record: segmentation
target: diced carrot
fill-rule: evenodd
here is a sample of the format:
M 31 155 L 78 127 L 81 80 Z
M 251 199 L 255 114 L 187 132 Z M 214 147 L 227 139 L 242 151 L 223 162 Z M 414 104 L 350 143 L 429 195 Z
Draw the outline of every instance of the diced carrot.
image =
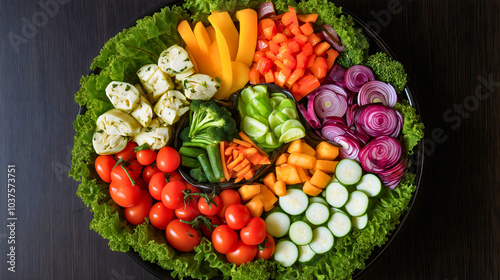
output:
M 269 155 L 259 148 L 246 134 L 241 131 L 240 130 L 239 135 L 242 140 L 247 142 L 251 144 L 259 151 L 259 153 L 267 157 L 269 157 Z
M 251 144 L 241 140 L 235 138 L 234 137 L 233 142 L 238 144 L 239 145 L 247 147 L 252 147 L 252 145 Z
M 285 166 L 281 166 L 282 176 L 282 180 L 288 185 L 298 184 L 302 182 L 301 181 L 300 175 L 299 175 L 297 170 L 294 165 L 289 165 Z
M 325 42 L 318 43 L 318 44 L 314 46 L 314 52 L 317 56 L 321 56 L 325 54 L 328 49 L 330 48 L 330 44 L 329 43 L 325 41 Z
M 281 180 L 277 180 L 273 188 L 276 194 L 277 195 L 281 197 L 286 195 L 286 186 L 285 182 Z
M 264 208 L 264 204 L 260 198 L 256 196 L 257 197 L 252 198 L 247 204 L 245 204 L 246 207 L 249 211 L 251 216 L 254 217 L 259 217 L 263 214 Z
M 291 153 L 288 158 L 288 163 L 291 164 L 301 167 L 305 169 L 310 169 L 315 167 L 316 158 L 312 156 L 306 154 L 296 153 Z
M 298 34 L 300 35 L 296 35 L 293 39 L 293 41 L 297 42 L 300 47 L 301 47 L 306 43 L 308 39 L 307 36 L 306 36 L 302 34 Z
M 284 85 L 286 81 L 286 77 L 284 73 L 280 70 L 275 72 L 275 84 L 279 86 L 280 87 L 284 87 Z
M 314 157 L 315 155 L 316 157 L 316 152 L 311 146 L 304 142 L 302 142 L 301 145 L 301 153 L 307 154 Z
M 286 163 L 288 159 L 288 155 L 290 154 L 286 153 L 282 153 L 277 159 L 275 163 L 275 165 L 280 165 Z
M 313 67 L 314 63 L 315 60 L 317 56 L 314 54 L 311 55 L 310 56 L 309 54 L 308 59 L 305 66 L 306 68 L 310 68 Z
M 269 189 L 273 190 L 274 185 L 276 182 L 276 177 L 274 173 L 273 172 L 269 172 L 271 173 L 267 174 L 263 180 L 263 182 Z
M 291 88 L 295 82 L 297 82 L 300 77 L 302 77 L 305 71 L 305 69 L 303 68 L 296 68 L 292 73 L 288 79 L 285 84 L 288 88 Z
M 339 148 L 325 141 L 321 141 L 316 147 L 316 156 L 318 160 L 333 160 L 338 156 L 339 152 Z
M 307 22 L 314 23 L 316 22 L 318 18 L 318 14 L 298 14 L 297 17 L 299 21 L 303 22 Z
M 280 166 L 276 166 L 275 169 L 276 175 L 276 179 L 278 180 L 282 180 L 282 171 Z
M 321 189 L 325 188 L 328 183 L 330 182 L 331 178 L 331 177 L 322 171 L 320 170 L 316 170 L 310 180 L 309 179 L 310 183 L 317 187 Z
M 296 82 L 300 84 L 299 85 L 298 87 L 293 93 L 294 97 L 298 103 L 298 101 L 299 101 L 313 90 L 321 85 L 320 81 L 313 75 L 309 73 L 303 75 L 305 76 L 298 81 Z
M 300 139 L 299 139 L 292 141 L 289 146 L 287 150 L 288 153 L 302 153 L 302 143 Z
M 293 23 L 289 26 L 289 28 L 290 30 L 293 35 L 298 35 L 303 34 L 298 24 L 297 25 Z
M 273 54 L 277 54 L 279 51 L 279 44 L 273 40 L 269 42 L 269 51 L 273 53 Z M 286 37 L 286 36 L 281 33 L 278 33 L 275 37 L 279 34 L 281 34 Z M 269 56 L 268 58 L 270 58 Z M 267 54 L 266 55 L 267 57 Z
M 263 156 L 258 153 L 255 153 L 255 154 L 249 157 L 248 158 L 249 161 L 254 165 L 255 165 L 259 164 L 262 160 Z
M 238 193 L 240 194 L 241 198 L 243 201 L 247 201 L 258 195 L 261 191 L 260 186 L 259 184 L 250 184 L 248 185 L 244 185 L 238 189 Z
M 277 49 L 275 54 L 274 52 L 270 50 L 270 51 L 265 52 L 266 57 L 272 60 L 273 62 L 277 60 L 276 54 L 279 52 L 279 46 L 278 49 Z
M 316 57 L 313 64 L 309 69 L 313 75 L 319 79 L 326 77 L 328 71 L 326 59 L 323 57 L 320 56 Z
M 308 42 L 307 42 L 301 47 L 301 51 L 306 54 L 309 55 L 313 54 L 314 53 L 313 46 Z
M 297 16 L 297 12 L 296 12 L 295 8 L 294 8 L 290 6 L 288 8 L 291 14 L 292 19 L 292 23 L 298 26 L 299 24 Z
M 300 30 L 301 30 L 303 35 L 308 36 L 312 34 L 313 32 L 314 34 L 314 30 L 311 24 L 312 23 L 307 22 L 305 23 L 300 26 Z
M 326 52 L 327 57 L 326 60 L 328 69 L 331 69 L 333 66 L 335 62 L 335 61 L 339 54 L 338 51 L 335 50 L 331 48 Z
M 272 37 L 272 42 L 279 44 L 280 43 L 284 42 L 288 40 L 287 36 L 282 33 L 278 33 Z M 270 50 L 272 51 L 271 47 Z
M 306 65 L 308 57 L 308 54 L 304 52 L 299 52 L 296 57 L 297 65 L 296 64 L 297 69 L 304 69 Z
M 274 78 L 274 74 L 272 70 L 270 70 L 264 74 L 265 82 L 268 83 L 274 83 L 275 79 Z
M 249 80 L 251 84 L 256 84 L 260 83 L 260 78 L 261 74 L 260 73 L 257 69 L 253 68 L 249 71 Z
M 301 50 L 300 46 L 298 42 L 294 40 L 292 40 L 288 42 L 288 46 L 289 50 L 293 53 L 296 53 L 300 51 Z
M 303 192 L 311 196 L 315 196 L 319 195 L 322 191 L 322 189 L 318 188 L 313 185 L 308 181 L 306 181 L 303 186 Z
M 241 163 L 237 165 L 233 168 L 231 169 L 237 172 L 239 172 L 249 165 L 250 165 L 250 161 L 248 159 L 244 159 Z
M 265 57 L 265 53 L 261 51 L 255 51 L 253 59 L 253 62 L 258 62 L 261 57 Z
M 310 43 L 313 47 L 317 44 L 321 42 L 321 39 L 317 34 L 313 33 L 312 34 L 308 36 L 308 43 Z
M 331 174 L 335 172 L 335 168 L 338 163 L 338 161 L 322 160 L 316 160 L 316 162 L 314 168 L 314 169 L 323 171 L 323 172 Z
M 260 195 L 257 196 L 262 200 L 262 201 L 264 204 L 264 209 L 265 211 L 269 211 L 274 207 L 274 203 L 278 200 L 276 197 L 267 186 L 263 185 L 260 185 Z
M 308 181 L 310 179 L 310 175 L 309 177 L 308 175 L 304 170 L 304 169 L 300 167 L 296 167 L 302 182 Z

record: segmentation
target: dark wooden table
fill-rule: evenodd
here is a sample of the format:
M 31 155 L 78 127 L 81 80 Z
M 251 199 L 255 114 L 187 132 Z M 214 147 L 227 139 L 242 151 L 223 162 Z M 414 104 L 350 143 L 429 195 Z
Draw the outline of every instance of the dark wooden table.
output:
M 425 164 L 422 182 L 416 203 L 405 224 L 388 249 L 359 279 L 500 279 L 500 154 L 498 141 L 500 134 L 500 57 L 498 47 L 500 43 L 499 1 L 399 0 L 383 1 L 341 0 L 337 2 L 369 24 L 385 41 L 406 68 L 426 126 Z M 79 88 L 79 77 L 88 73 L 90 64 L 105 42 L 161 0 L 137 1 L 16 0 L 0 2 L 0 102 L 1 106 L 0 129 L 0 186 L 0 279 L 151 279 L 155 278 L 124 253 L 110 251 L 105 240 L 88 228 L 92 215 L 75 194 L 77 183 L 68 177 L 74 130 L 72 124 L 79 108 L 72 97 Z M 7 209 L 8 165 L 15 165 L 15 242 L 16 273 L 8 271 L 10 230 Z

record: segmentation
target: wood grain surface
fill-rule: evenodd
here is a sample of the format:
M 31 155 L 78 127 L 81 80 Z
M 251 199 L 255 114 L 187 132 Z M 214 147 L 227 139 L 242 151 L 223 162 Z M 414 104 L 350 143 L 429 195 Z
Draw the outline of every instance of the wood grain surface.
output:
M 425 163 L 420 190 L 412 211 L 401 230 L 385 253 L 357 279 L 500 279 L 500 154 L 498 140 L 500 136 L 500 34 L 500 5 L 498 1 L 448 0 L 391 0 L 387 1 L 340 0 L 336 2 L 368 24 L 388 45 L 406 69 L 426 127 Z M 79 77 L 88 73 L 91 60 L 98 55 L 104 43 L 161 0 L 124 1 L 100 0 L 79 1 L 75 0 L 0 0 L 0 163 L 0 279 L 157 279 L 126 254 L 109 250 L 106 241 L 88 227 L 93 216 L 75 194 L 77 183 L 68 177 L 74 132 L 72 122 L 79 110 L 73 96 L 79 88 Z M 7 220 L 7 165 L 16 165 L 16 273 L 8 271 L 7 256 L 9 252 Z

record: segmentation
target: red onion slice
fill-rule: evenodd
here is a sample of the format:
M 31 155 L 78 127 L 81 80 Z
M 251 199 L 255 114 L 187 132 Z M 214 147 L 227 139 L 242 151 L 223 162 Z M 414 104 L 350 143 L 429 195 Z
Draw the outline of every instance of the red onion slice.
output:
M 402 117 L 399 117 L 396 110 L 393 109 L 378 103 L 374 104 L 369 104 L 362 107 L 357 110 L 355 119 L 355 123 L 356 127 L 365 133 L 369 136 L 375 138 L 381 136 L 389 136 L 398 135 L 401 128 L 401 123 Z
M 264 2 L 258 7 L 257 12 L 259 22 L 262 19 L 274 16 L 276 16 L 276 13 L 272 2 Z
M 391 168 L 398 163 L 401 157 L 402 153 L 402 149 L 400 143 L 395 139 L 391 137 L 387 136 L 381 136 L 369 142 L 365 147 L 363 147 L 359 153 L 359 158 L 362 166 L 367 172 L 378 173 Z
M 347 126 L 346 120 L 344 118 L 340 117 L 333 116 L 329 116 L 322 119 L 322 125 L 326 125 L 330 123 L 335 123 L 342 124 L 346 126 Z
M 344 79 L 346 70 L 344 68 L 337 64 L 335 64 L 329 71 L 327 76 L 325 79 L 325 83 L 328 84 L 336 84 L 344 88 L 345 84 Z
M 360 143 L 346 135 L 341 135 L 336 137 L 335 137 L 333 141 L 341 145 L 343 147 L 341 147 L 339 152 L 340 156 L 342 159 L 347 158 L 359 161 L 359 154 L 361 147 Z
M 361 106 L 372 103 L 381 103 L 392 108 L 394 107 L 397 101 L 397 94 L 393 86 L 389 84 L 379 81 L 371 81 L 364 84 L 359 91 L 358 100 L 359 105 Z
M 332 141 L 334 141 L 335 137 L 342 135 L 344 135 L 348 129 L 345 125 L 337 123 L 329 123 L 331 124 L 324 125 L 321 130 L 321 135 L 326 139 Z
M 378 174 L 380 175 L 383 184 L 388 187 L 392 189 L 393 189 L 399 184 L 407 169 L 408 165 L 407 160 L 403 158 L 398 162 L 399 163 L 392 168 Z
M 314 111 L 319 118 L 333 117 L 340 117 L 344 116 L 347 109 L 347 101 L 345 97 L 341 95 L 338 95 L 332 92 L 328 91 L 321 92 L 316 97 L 314 104 Z
M 302 103 L 298 103 L 297 106 L 298 109 L 309 124 L 313 129 L 320 129 L 321 127 L 321 125 L 319 121 L 315 115 L 314 116 L 308 112 Z
M 367 144 L 371 139 L 370 137 L 363 132 L 359 130 L 355 129 L 356 130 L 349 130 L 345 133 L 348 135 L 352 138 L 355 139 L 363 145 L 363 146 Z
M 325 31 L 321 31 L 326 41 L 331 44 L 333 48 L 339 52 L 343 52 L 345 49 L 341 39 L 333 27 L 327 24 L 322 25 L 325 29 Z
M 348 106 L 348 108 L 346 112 L 346 118 L 347 126 L 351 127 L 354 123 L 356 114 L 356 112 L 359 107 L 356 103 L 353 104 Z
M 375 79 L 373 72 L 370 68 L 362 65 L 355 65 L 346 70 L 345 76 L 345 83 L 347 88 L 352 91 L 356 93 L 360 91 L 361 87 L 366 83 Z

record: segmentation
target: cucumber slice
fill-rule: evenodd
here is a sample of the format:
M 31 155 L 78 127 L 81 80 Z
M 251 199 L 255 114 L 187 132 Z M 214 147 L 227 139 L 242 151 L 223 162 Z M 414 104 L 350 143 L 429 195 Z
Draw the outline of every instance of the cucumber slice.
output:
M 368 215 L 366 212 L 364 215 L 357 217 L 352 217 L 352 224 L 357 228 L 361 230 L 362 229 L 366 227 L 368 220 Z
M 310 205 L 314 203 L 321 203 L 327 206 L 329 206 L 329 205 L 324 198 L 317 196 L 315 197 L 310 197 L 309 199 L 309 203 Z
M 275 111 L 275 115 L 276 117 L 280 123 L 284 123 L 286 121 L 290 119 L 287 115 L 281 112 L 277 111 Z
M 267 132 L 266 137 L 266 144 L 271 145 L 269 146 L 274 146 L 279 145 L 278 139 L 276 137 L 273 132 Z
M 330 213 L 329 209 L 325 204 L 317 202 L 310 204 L 305 213 L 306 218 L 311 224 L 315 225 L 319 225 L 323 224 L 327 222 L 330 215 Z
M 274 93 L 271 93 L 271 98 L 276 98 L 274 97 L 278 98 L 279 97 L 283 99 L 287 99 L 287 97 L 284 93 L 278 92 Z
M 281 133 L 282 135 L 289 130 L 295 128 L 299 128 L 303 129 L 303 127 L 300 121 L 294 119 L 290 119 L 286 121 L 285 121 L 282 126 L 281 129 Z
M 281 123 L 275 127 L 273 131 L 275 135 L 275 136 L 279 138 L 281 135 L 281 128 L 283 124 L 284 123 Z
M 292 265 L 297 261 L 299 253 L 298 250 L 297 246 L 292 242 L 287 240 L 286 240 L 278 242 L 275 248 L 274 259 L 282 265 L 286 267 L 288 267 Z
M 279 111 L 283 111 L 284 108 L 295 108 L 295 102 L 292 100 L 287 98 L 287 99 L 282 100 L 282 102 L 278 105 L 277 110 Z
M 363 170 L 359 163 L 351 159 L 342 159 L 337 165 L 335 169 L 335 176 L 338 181 L 344 185 L 353 185 L 359 182 L 361 178 Z
M 299 254 L 299 256 L 298 261 L 302 263 L 309 262 L 316 254 L 310 247 L 309 245 L 305 245 L 301 246 L 298 246 Z
M 350 231 L 352 227 L 351 221 L 349 216 L 346 214 L 342 212 L 335 212 L 330 218 L 328 222 L 328 228 L 334 236 L 338 237 L 342 237 L 348 234 Z
M 251 100 L 255 94 L 252 88 L 253 87 L 246 87 L 240 92 L 240 96 L 244 103 L 248 104 L 252 101 Z
M 268 122 L 271 128 L 271 129 L 275 130 L 273 129 L 280 124 L 279 120 L 276 117 L 275 112 L 272 112 L 268 118 Z
M 337 181 L 333 181 L 333 182 L 329 184 L 326 188 L 326 200 L 331 206 L 336 207 L 338 208 L 343 206 L 347 201 L 349 197 L 349 193 L 347 189 Z
M 246 116 L 243 121 L 243 130 L 247 135 L 252 137 L 257 138 L 264 136 L 268 131 L 269 129 L 267 125 L 262 123 L 256 119 L 249 116 Z
M 251 104 L 247 104 L 245 107 L 245 111 L 246 115 L 250 116 L 252 117 L 256 115 L 260 115 L 259 111 Z
M 366 213 L 367 210 L 370 202 L 368 197 L 367 194 L 362 191 L 356 191 L 358 190 L 351 192 L 349 199 L 345 205 L 345 208 L 348 213 L 352 216 L 361 216 Z
M 305 137 L 305 129 L 296 127 L 297 128 L 292 128 L 288 130 L 280 136 L 279 141 L 282 143 L 288 143 L 301 138 Z
M 288 108 L 284 108 L 280 111 L 287 115 L 290 119 L 297 119 L 298 117 L 296 110 L 294 108 L 290 108 L 286 107 Z
M 296 221 L 290 226 L 289 233 L 290 240 L 296 244 L 297 245 L 305 245 L 309 244 L 312 240 L 313 236 L 313 232 L 311 228 L 306 222 L 302 221 Z
M 238 98 L 238 110 L 240 114 L 241 119 L 245 119 L 244 118 L 246 115 L 246 104 L 242 98 Z
M 298 215 L 304 212 L 307 208 L 309 203 L 307 195 L 301 190 L 297 189 L 288 189 L 286 195 L 279 197 L 279 205 L 287 214 L 294 215 Z
M 381 181 L 376 175 L 372 174 L 367 174 L 363 175 L 360 182 L 356 185 L 356 189 L 362 191 L 363 191 L 371 197 L 378 197 L 382 192 L 382 185 Z
M 319 227 L 318 227 L 313 230 L 313 238 L 309 246 L 311 250 L 318 254 L 322 254 L 327 252 L 331 250 L 333 248 L 334 242 L 334 237 L 330 230 L 327 228 L 323 226 Z
M 271 235 L 276 238 L 278 238 L 282 237 L 288 233 L 290 226 L 290 219 L 288 215 L 284 213 L 280 212 L 275 212 L 270 214 L 269 214 L 265 221 L 267 229 L 267 232 Z

